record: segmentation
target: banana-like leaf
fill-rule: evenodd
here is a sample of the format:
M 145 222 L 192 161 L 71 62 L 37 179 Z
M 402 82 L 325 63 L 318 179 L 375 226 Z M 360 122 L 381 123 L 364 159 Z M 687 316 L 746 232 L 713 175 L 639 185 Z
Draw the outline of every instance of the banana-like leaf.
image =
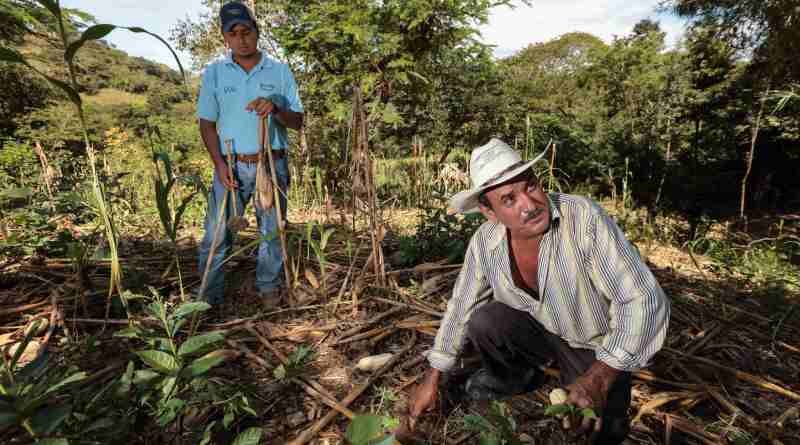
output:
M 91 26 L 84 31 L 79 39 L 71 43 L 64 52 L 64 59 L 67 63 L 71 63 L 77 51 L 89 40 L 98 40 L 103 38 L 116 28 L 116 25 L 106 24 L 99 24 Z
M 140 27 L 129 27 L 125 28 L 132 32 L 137 33 L 144 33 L 149 35 L 157 39 L 165 45 L 169 50 L 173 56 L 179 68 L 181 75 L 185 82 L 186 77 L 184 69 L 177 55 L 171 46 L 162 38 L 158 35 L 150 32 Z
M 186 356 L 197 352 L 209 346 L 223 341 L 225 337 L 221 332 L 212 332 L 206 334 L 198 335 L 191 337 L 185 341 L 182 344 L 178 351 L 178 356 Z
M 164 398 L 171 396 L 177 384 L 177 378 L 173 376 L 174 377 L 169 377 L 165 378 L 161 385 L 161 392 Z
M 125 373 L 121 376 L 118 382 L 118 385 L 115 389 L 114 395 L 118 398 L 123 398 L 127 396 L 130 392 L 133 382 L 134 373 L 135 369 L 134 364 L 131 360 L 127 366 Z
M 37 0 L 38 4 L 39 3 L 51 12 L 55 18 L 59 18 L 61 16 L 61 12 L 60 7 L 58 2 L 53 0 Z
M 11 425 L 17 424 L 20 419 L 19 415 L 15 412 L 11 411 L 0 410 L 0 429 Z
M 180 204 L 176 211 L 173 224 L 173 231 L 177 234 L 177 230 L 179 229 L 181 220 L 184 213 L 188 205 L 191 201 L 196 195 L 197 191 L 195 190 L 190 194 L 183 199 Z M 177 240 L 177 236 L 175 237 Z
M 170 334 L 173 338 L 188 320 L 185 318 L 180 318 L 182 319 L 172 320 L 169 322 L 170 326 Z
M 216 350 L 218 351 L 213 351 L 195 360 L 182 371 L 182 376 L 190 378 L 205 374 L 207 372 L 211 369 L 219 365 L 223 362 L 238 355 L 235 351 L 225 350 Z
M 198 312 L 202 312 L 207 310 L 211 308 L 210 304 L 203 302 L 190 302 L 180 305 L 173 313 L 171 318 L 181 318 Z
M 499 438 L 494 434 L 485 434 L 480 436 L 479 440 L 478 445 L 502 445 L 503 441 L 502 443 Z
M 70 44 L 64 54 L 65 60 L 70 63 L 79 49 L 89 40 L 95 40 L 103 38 L 115 29 L 125 29 L 135 33 L 145 33 L 157 39 L 167 47 L 173 56 L 179 68 L 181 75 L 185 82 L 186 77 L 184 69 L 177 55 L 171 46 L 162 38 L 156 34 L 148 31 L 140 27 L 126 27 L 109 24 L 99 24 L 90 27 L 85 30 L 79 39 Z
M 43 77 L 49 82 L 64 91 L 72 102 L 79 106 L 81 105 L 82 101 L 80 96 L 74 88 L 62 81 L 49 76 L 38 70 L 27 62 L 21 54 L 12 49 L 0 46 L 0 61 L 23 64 L 24 65 L 34 72 Z
M 21 54 L 16 51 L 12 49 L 0 46 L 0 61 L 8 62 L 13 63 L 18 63 L 27 65 L 27 61 L 23 58 Z
M 321 237 L 320 246 L 320 250 L 323 251 L 325 250 L 327 244 L 330 237 L 334 232 L 335 230 L 334 228 L 330 228 L 323 233 Z
M 34 325 L 34 327 L 28 331 L 26 335 L 18 346 L 11 360 L 10 364 L 9 369 L 13 371 L 18 361 L 29 344 L 35 335 L 38 328 L 38 324 L 41 322 L 37 320 Z
M 69 443 L 68 439 L 64 438 L 44 438 L 46 439 L 42 439 L 35 442 L 34 445 L 69 445 Z
M 147 369 L 142 370 L 134 371 L 133 380 L 133 384 L 140 387 L 145 386 L 149 386 L 153 382 L 160 378 L 162 376 L 154 371 Z
M 44 393 L 45 395 L 57 392 L 60 389 L 70 384 L 78 382 L 84 380 L 89 376 L 84 372 L 78 372 L 66 378 L 60 382 L 48 388 Z
M 30 422 L 32 429 L 39 435 L 48 435 L 54 432 L 67 418 L 72 412 L 72 406 L 68 404 L 65 404 L 54 407 L 50 406 L 43 406 L 31 417 Z
M 150 350 L 143 351 L 134 351 L 149 367 L 164 374 L 172 375 L 180 369 L 180 366 L 176 359 L 171 355 L 162 351 Z
M 262 430 L 257 427 L 251 427 L 244 431 L 238 435 L 232 445 L 258 445 L 262 434 Z
M 122 338 L 141 338 L 143 333 L 141 329 L 137 326 L 131 326 L 115 332 L 114 331 L 113 337 Z

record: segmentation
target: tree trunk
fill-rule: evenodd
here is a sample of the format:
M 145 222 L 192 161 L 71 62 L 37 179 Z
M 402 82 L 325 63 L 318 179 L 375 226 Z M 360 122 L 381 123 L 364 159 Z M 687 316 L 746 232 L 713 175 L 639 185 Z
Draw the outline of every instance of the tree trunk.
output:
M 746 165 L 746 169 L 742 179 L 741 186 L 740 209 L 740 218 L 744 220 L 745 216 L 746 192 L 748 179 L 751 173 L 755 147 L 760 127 L 760 123 L 762 118 L 766 100 L 765 99 L 769 92 L 769 86 L 766 92 L 761 98 L 761 102 L 754 126 L 751 129 L 751 133 L 750 148 L 745 161 Z

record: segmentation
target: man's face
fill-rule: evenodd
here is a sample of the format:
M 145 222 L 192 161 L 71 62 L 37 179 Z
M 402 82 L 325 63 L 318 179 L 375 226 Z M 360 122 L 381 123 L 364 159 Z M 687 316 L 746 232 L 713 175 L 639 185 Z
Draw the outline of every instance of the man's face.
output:
M 234 56 L 243 57 L 248 57 L 253 55 L 258 51 L 257 46 L 258 34 L 254 29 L 242 24 L 237 24 L 228 32 L 223 32 L 225 42 L 232 52 Z
M 529 239 L 539 237 L 549 229 L 550 221 L 550 212 L 547 198 L 536 176 L 532 172 L 521 175 L 489 191 L 485 195 L 492 207 L 490 208 L 480 204 L 480 210 L 489 221 L 502 223 L 511 233 L 512 237 L 519 239 Z

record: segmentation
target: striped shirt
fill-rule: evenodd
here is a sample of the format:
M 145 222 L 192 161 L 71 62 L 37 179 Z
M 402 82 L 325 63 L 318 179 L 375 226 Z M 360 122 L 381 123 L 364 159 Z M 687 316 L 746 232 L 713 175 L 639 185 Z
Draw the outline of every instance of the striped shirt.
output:
M 541 241 L 539 256 L 538 283 L 539 299 L 534 298 L 516 285 L 512 278 L 509 247 L 505 227 L 499 223 L 485 222 L 473 236 L 432 349 L 426 353 L 432 367 L 445 371 L 453 367 L 465 338 L 466 323 L 472 311 L 492 298 L 515 309 L 528 312 L 549 331 L 567 341 L 572 348 L 594 349 L 597 359 L 619 370 L 634 371 L 646 366 L 665 341 L 671 304 L 650 270 L 613 220 L 596 202 L 584 197 L 551 192 L 548 196 L 551 224 Z

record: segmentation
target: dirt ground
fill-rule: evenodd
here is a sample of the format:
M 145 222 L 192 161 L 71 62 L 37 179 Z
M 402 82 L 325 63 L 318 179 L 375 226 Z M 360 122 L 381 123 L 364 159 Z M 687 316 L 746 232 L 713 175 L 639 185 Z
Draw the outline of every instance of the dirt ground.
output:
M 229 348 L 239 351 L 239 358 L 215 370 L 221 376 L 239 382 L 251 389 L 259 417 L 246 423 L 264 428 L 264 444 L 295 443 L 306 432 L 310 444 L 342 444 L 349 419 L 329 405 L 350 414 L 377 413 L 400 418 L 405 413 L 407 396 L 427 368 L 422 353 L 430 347 L 458 270 L 458 265 L 425 264 L 405 269 L 390 264 L 398 233 L 408 233 L 416 220 L 415 212 L 399 212 L 388 220 L 389 231 L 384 242 L 387 277 L 381 284 L 368 265 L 369 239 L 362 229 L 341 222 L 339 215 L 328 215 L 329 226 L 336 229 L 328 250 L 325 275 L 304 239 L 304 221 L 327 217 L 323 212 L 312 214 L 290 213 L 290 244 L 294 250 L 292 302 L 277 310 L 266 310 L 254 291 L 255 252 L 252 246 L 228 263 L 226 302 L 204 320 L 203 330 L 226 330 Z M 798 298 L 785 293 L 771 302 L 753 298 L 757 290 L 745 283 L 719 279 L 701 257 L 695 264 L 686 252 L 673 247 L 648 245 L 646 258 L 673 305 L 668 341 L 649 368 L 634 375 L 631 444 L 688 443 L 800 443 L 800 351 L 798 323 L 780 318 Z M 106 261 L 89 262 L 81 279 L 65 259 L 35 258 L 4 268 L 0 282 L 0 323 L 6 342 L 18 337 L 30 318 L 56 310 L 50 303 L 55 288 L 63 298 L 88 287 L 89 305 L 79 307 L 67 297 L 57 304 L 70 337 L 95 333 L 101 328 L 109 270 Z M 175 272 L 166 270 L 172 258 L 164 242 L 129 237 L 120 242 L 126 288 L 135 289 L 156 283 L 162 293 L 180 299 Z M 539 390 L 507 400 L 522 443 L 553 444 L 573 442 L 553 418 L 544 415 L 548 393 L 556 384 L 557 369 L 545 368 L 548 378 Z M 420 439 L 431 444 L 478 444 L 478 436 L 464 429 L 463 415 L 486 412 L 487 407 L 445 398 L 436 411 L 420 422 Z M 296 379 L 280 381 L 272 374 L 280 359 L 302 345 L 311 346 L 316 355 Z M 180 248 L 182 278 L 188 288 L 201 280 L 194 260 L 197 234 L 188 233 Z M 98 336 L 97 362 L 86 361 L 98 370 L 113 357 L 128 360 L 108 333 Z M 392 352 L 393 362 L 376 371 L 364 372 L 354 368 L 361 357 Z M 454 378 L 452 388 L 477 365 L 469 358 Z M 64 332 L 60 329 L 46 347 L 58 353 Z M 241 234 L 236 246 L 244 246 L 256 237 L 252 229 Z

